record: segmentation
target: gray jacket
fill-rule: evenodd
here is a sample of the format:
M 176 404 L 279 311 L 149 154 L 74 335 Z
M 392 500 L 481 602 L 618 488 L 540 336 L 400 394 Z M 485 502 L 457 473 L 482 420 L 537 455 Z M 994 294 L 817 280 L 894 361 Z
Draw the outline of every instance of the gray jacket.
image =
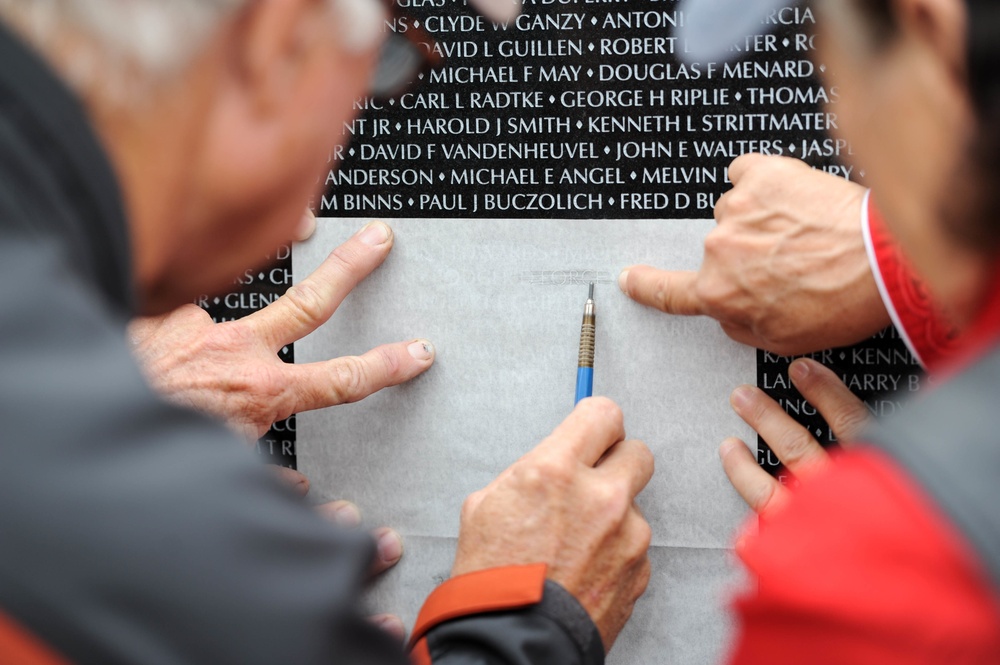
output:
M 104 664 L 401 663 L 405 653 L 362 618 L 358 601 L 374 549 L 368 535 L 334 529 L 289 492 L 221 424 L 163 402 L 147 386 L 125 343 L 125 326 L 132 313 L 129 246 L 121 200 L 114 175 L 79 103 L 38 58 L 0 26 L 0 424 L 0 615 L 17 623 L 70 662 Z M 550 582 L 538 606 L 457 619 L 434 627 L 427 636 L 431 657 L 439 663 L 584 663 L 604 660 L 599 637 L 583 610 L 565 591 Z

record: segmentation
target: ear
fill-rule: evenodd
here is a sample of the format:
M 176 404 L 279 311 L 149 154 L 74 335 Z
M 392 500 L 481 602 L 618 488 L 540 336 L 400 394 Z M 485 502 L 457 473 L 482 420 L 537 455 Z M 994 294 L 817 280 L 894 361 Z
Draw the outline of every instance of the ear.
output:
M 290 98 L 304 70 L 303 63 L 314 51 L 313 47 L 318 41 L 331 38 L 322 33 L 323 26 L 329 26 L 330 4 L 328 0 L 258 0 L 249 4 L 236 25 L 230 61 L 235 74 L 249 96 L 254 110 L 263 115 L 270 115 Z
M 965 0 L 893 0 L 897 21 L 904 36 L 915 38 L 936 53 L 959 80 L 965 83 L 967 71 L 968 15 Z

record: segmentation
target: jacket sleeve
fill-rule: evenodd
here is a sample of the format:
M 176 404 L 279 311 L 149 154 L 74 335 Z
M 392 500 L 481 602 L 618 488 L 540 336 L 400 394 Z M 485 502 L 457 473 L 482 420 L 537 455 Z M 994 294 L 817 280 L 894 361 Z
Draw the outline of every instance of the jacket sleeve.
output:
M 599 665 L 604 662 L 604 649 L 600 635 L 588 614 L 573 596 L 555 582 L 545 579 L 546 565 L 538 564 L 490 569 L 453 578 L 440 586 L 428 597 L 418 617 L 411 640 L 411 657 L 414 665 Z
M 59 249 L 28 238 L 6 238 L 0 246 L 0 418 L 5 427 L 0 454 L 0 662 L 9 662 L 12 647 L 50 652 L 54 662 L 173 665 L 189 664 L 401 665 L 407 662 L 405 650 L 365 619 L 360 598 L 375 548 L 368 534 L 335 528 L 280 484 L 224 426 L 163 402 L 147 387 L 125 344 L 124 319 L 66 265 Z M 584 610 L 558 585 L 546 582 L 544 565 L 457 578 L 444 585 L 427 601 L 417 652 L 440 663 L 601 663 L 604 654 L 597 631 Z
M 862 226 L 869 262 L 885 306 L 896 329 L 915 358 L 924 368 L 935 371 L 952 358 L 960 346 L 957 342 L 958 330 L 945 316 L 927 287 L 888 230 L 870 191 L 862 207 Z
M 123 319 L 67 265 L 57 246 L 6 236 L 0 246 L 0 419 L 4 426 L 0 454 L 0 613 L 67 661 L 76 663 L 180 665 L 238 663 L 242 665 L 361 663 L 372 665 L 406 663 L 405 652 L 361 616 L 359 599 L 375 546 L 367 534 L 334 528 L 279 483 L 242 443 L 222 426 L 199 415 L 164 403 L 148 388 L 126 345 Z M 0 661 L 8 661 L 1 642 Z
M 734 603 L 739 624 L 730 664 L 809 665 L 935 665 L 941 663 L 968 665 L 995 662 L 1000 651 L 1000 610 L 987 574 L 967 543 L 943 517 L 934 503 L 886 455 L 870 449 L 852 449 L 826 470 L 795 489 L 792 500 L 779 513 L 761 518 L 758 534 L 744 536 L 736 546 L 755 583 Z

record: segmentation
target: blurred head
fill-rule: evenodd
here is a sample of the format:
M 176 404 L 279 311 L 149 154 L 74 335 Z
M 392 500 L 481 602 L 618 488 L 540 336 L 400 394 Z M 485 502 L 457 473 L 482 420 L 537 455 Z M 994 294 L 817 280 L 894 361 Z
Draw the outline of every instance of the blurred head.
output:
M 823 0 L 818 60 L 827 64 L 842 97 L 836 108 L 840 132 L 852 142 L 858 164 L 867 171 L 879 205 L 893 231 L 928 282 L 958 321 L 967 321 L 979 308 L 990 284 L 1000 242 L 1000 131 L 1000 74 L 981 50 L 981 36 L 970 42 L 970 7 L 976 12 L 977 30 L 993 43 L 1000 37 L 1000 21 L 990 25 L 990 12 L 977 11 L 992 3 L 976 0 Z
M 147 313 L 164 311 L 204 293 L 223 289 L 243 268 L 263 262 L 265 255 L 290 239 L 310 198 L 315 195 L 331 149 L 344 141 L 343 125 L 354 118 L 353 100 L 365 93 L 382 37 L 383 6 L 376 0 L 27 0 L 0 0 L 0 17 L 33 44 L 79 94 L 109 154 L 123 188 L 132 238 L 134 267 L 142 309 Z

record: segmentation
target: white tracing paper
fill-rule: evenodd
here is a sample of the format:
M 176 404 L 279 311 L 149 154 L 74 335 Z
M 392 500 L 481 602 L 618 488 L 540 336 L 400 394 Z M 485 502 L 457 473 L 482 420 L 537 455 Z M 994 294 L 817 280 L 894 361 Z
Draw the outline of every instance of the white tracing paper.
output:
M 616 287 L 618 270 L 635 262 L 692 270 L 701 262 L 703 237 L 714 224 L 711 220 L 463 220 L 407 219 L 390 221 L 397 235 L 394 249 L 386 264 L 354 291 L 329 323 L 296 345 L 296 362 L 303 363 L 363 352 L 378 344 L 424 337 L 436 344 L 437 362 L 429 372 L 406 385 L 383 391 L 362 402 L 297 416 L 298 467 L 311 479 L 314 500 L 350 499 L 360 506 L 369 525 L 391 525 L 404 534 L 406 551 L 402 563 L 375 584 L 370 599 L 372 611 L 399 613 L 410 626 L 425 596 L 448 575 L 454 551 L 461 502 L 545 437 L 572 409 L 581 315 L 589 281 L 595 281 L 598 319 L 595 394 L 610 396 L 623 407 L 628 437 L 643 439 L 656 454 L 656 474 L 639 502 L 653 529 L 653 581 L 611 654 L 610 663 L 699 665 L 719 661 L 731 632 L 724 604 L 743 579 L 729 547 L 748 512 L 722 472 L 716 448 L 730 434 L 753 443 L 755 435 L 730 409 L 728 395 L 738 383 L 756 383 L 756 352 L 731 342 L 711 320 L 667 316 L 632 303 Z M 295 282 L 300 281 L 369 219 L 320 219 L 315 237 L 293 251 Z

